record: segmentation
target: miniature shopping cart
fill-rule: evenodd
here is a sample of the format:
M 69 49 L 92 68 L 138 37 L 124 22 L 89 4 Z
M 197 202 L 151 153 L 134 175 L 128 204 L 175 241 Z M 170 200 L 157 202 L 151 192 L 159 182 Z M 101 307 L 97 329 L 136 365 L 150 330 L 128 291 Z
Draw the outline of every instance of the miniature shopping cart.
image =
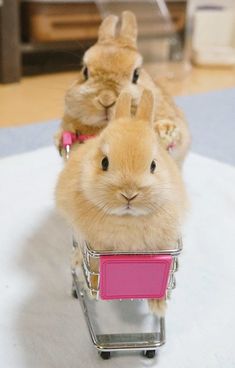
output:
M 151 358 L 155 356 L 156 349 L 165 343 L 165 321 L 164 317 L 155 317 L 158 321 L 158 332 L 127 333 L 97 333 L 94 324 L 93 317 L 89 311 L 89 302 L 104 301 L 159 299 L 169 298 L 171 291 L 176 287 L 175 274 L 178 268 L 178 257 L 182 249 L 182 242 L 180 238 L 173 249 L 157 251 L 158 252 L 128 252 L 96 251 L 92 249 L 88 243 L 84 242 L 80 244 L 74 238 L 73 243 L 74 251 L 82 251 L 82 264 L 80 269 L 72 267 L 72 290 L 73 294 L 80 302 L 85 317 L 91 340 L 103 359 L 109 359 L 113 351 L 143 351 L 146 357 Z M 64 146 L 68 158 L 72 142 L 71 137 L 67 134 L 64 141 Z
M 73 293 L 79 300 L 85 316 L 87 325 L 91 336 L 91 340 L 103 359 L 109 359 L 111 351 L 142 350 L 148 358 L 154 357 L 156 349 L 165 343 L 165 321 L 164 317 L 160 317 L 160 330 L 154 333 L 96 334 L 88 309 L 86 299 L 87 293 L 91 294 L 92 298 L 99 300 L 152 299 L 169 298 L 171 290 L 175 288 L 176 284 L 174 273 L 178 268 L 178 257 L 182 248 L 182 244 L 179 239 L 176 249 L 149 253 L 137 252 L 133 253 L 121 252 L 99 252 L 92 250 L 86 243 L 83 247 L 82 277 L 78 275 L 75 268 L 72 269 L 73 287 Z M 73 244 L 74 248 L 78 247 L 77 243 L 74 239 Z M 92 264 L 96 266 L 94 271 Z

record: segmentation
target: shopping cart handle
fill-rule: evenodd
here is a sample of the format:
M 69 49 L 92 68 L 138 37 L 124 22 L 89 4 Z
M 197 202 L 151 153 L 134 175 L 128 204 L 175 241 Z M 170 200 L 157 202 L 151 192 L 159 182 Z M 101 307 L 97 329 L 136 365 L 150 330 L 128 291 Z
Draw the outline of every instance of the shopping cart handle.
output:
M 62 144 L 63 148 L 66 148 L 68 146 L 72 146 L 72 145 L 77 139 L 76 134 L 68 131 L 64 131 L 62 135 Z

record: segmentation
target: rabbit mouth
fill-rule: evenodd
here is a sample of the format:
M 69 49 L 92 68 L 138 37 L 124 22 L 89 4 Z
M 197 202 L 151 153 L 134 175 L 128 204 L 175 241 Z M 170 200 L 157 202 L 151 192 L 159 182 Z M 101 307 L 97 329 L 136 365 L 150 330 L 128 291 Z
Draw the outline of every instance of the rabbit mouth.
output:
M 104 121 L 108 122 L 109 120 L 110 122 L 111 116 L 111 110 L 106 108 L 104 112 Z
M 149 211 L 147 209 L 135 207 L 127 204 L 127 205 L 113 209 L 109 212 L 113 215 L 122 216 L 126 215 L 133 216 L 141 216 L 148 215 L 149 213 Z
M 102 123 L 103 125 L 103 123 L 108 124 L 106 123 L 110 121 L 110 114 L 106 111 L 105 110 L 103 114 L 102 112 L 102 114 L 98 122 L 98 123 Z
M 128 205 L 125 206 L 124 211 L 124 213 L 125 211 L 127 215 L 138 216 L 145 214 L 146 214 L 146 211 L 143 211 L 143 209 L 140 209 L 135 207 L 128 204 Z

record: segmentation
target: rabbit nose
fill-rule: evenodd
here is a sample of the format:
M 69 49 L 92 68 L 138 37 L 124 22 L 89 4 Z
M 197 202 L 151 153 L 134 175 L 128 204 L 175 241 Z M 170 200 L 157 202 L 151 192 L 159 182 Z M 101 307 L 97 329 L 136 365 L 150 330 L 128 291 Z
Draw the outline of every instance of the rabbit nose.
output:
M 113 91 L 105 90 L 101 92 L 98 98 L 98 102 L 105 108 L 109 108 L 113 106 L 115 104 L 116 100 L 116 96 Z
M 133 195 L 128 195 L 125 193 L 126 194 L 121 193 L 122 196 L 129 202 L 135 199 L 138 195 L 138 193 L 137 193 Z

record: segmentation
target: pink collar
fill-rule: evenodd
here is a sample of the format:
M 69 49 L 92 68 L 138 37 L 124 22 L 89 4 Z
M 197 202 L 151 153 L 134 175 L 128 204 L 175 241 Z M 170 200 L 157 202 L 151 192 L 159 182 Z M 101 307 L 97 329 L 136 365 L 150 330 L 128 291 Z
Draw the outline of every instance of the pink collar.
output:
M 87 140 L 95 137 L 95 135 L 86 135 L 81 134 L 81 135 L 67 131 L 64 131 L 62 137 L 62 144 L 63 148 L 67 148 L 65 147 L 69 146 L 71 147 L 75 142 L 83 143 Z M 175 148 L 176 144 L 174 143 L 172 143 L 167 147 L 167 151 L 171 152 Z
M 62 135 L 62 144 L 63 148 L 67 148 L 65 147 L 70 146 L 76 142 L 83 143 L 87 140 L 91 138 L 95 137 L 95 135 L 81 135 L 67 131 L 64 131 Z

